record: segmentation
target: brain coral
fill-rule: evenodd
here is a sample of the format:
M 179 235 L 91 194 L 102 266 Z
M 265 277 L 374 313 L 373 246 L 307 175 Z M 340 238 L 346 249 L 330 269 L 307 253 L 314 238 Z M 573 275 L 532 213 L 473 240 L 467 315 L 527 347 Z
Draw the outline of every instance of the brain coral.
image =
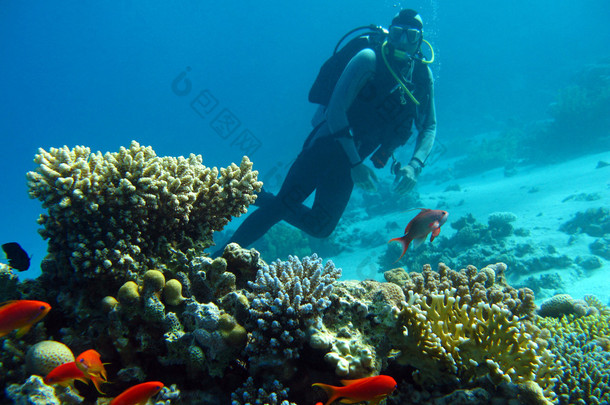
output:
M 88 147 L 39 149 L 34 161 L 39 165 L 36 170 L 27 174 L 30 198 L 38 198 L 49 212 L 40 216 L 41 235 L 49 241 L 49 251 L 62 266 L 68 265 L 88 278 L 111 274 L 121 276 L 133 272 L 139 273 L 153 266 L 155 260 L 170 243 L 173 249 L 185 251 L 194 246 L 204 248 L 210 246 L 213 231 L 221 230 L 233 216 L 238 216 L 246 211 L 247 206 L 253 202 L 262 185 L 257 179 L 258 172 L 252 170 L 252 163 L 245 156 L 239 166 L 232 164 L 226 168 L 209 168 L 203 165 L 201 156 L 191 154 L 188 158 L 160 157 L 149 147 L 144 147 L 133 141 L 129 148 L 121 147 L 118 153 L 92 153 Z
M 43 377 L 56 367 L 62 364 L 74 361 L 74 356 L 72 352 L 67 346 L 60 342 L 54 341 L 46 340 L 38 343 L 30 347 L 26 355 L 26 368 L 29 373 L 39 375 Z

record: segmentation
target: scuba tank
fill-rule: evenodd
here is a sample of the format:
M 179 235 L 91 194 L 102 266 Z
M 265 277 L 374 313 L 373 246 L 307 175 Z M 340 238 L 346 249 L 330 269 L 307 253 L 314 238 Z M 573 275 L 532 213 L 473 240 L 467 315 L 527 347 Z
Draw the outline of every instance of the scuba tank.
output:
M 345 68 L 349 62 L 357 53 L 366 48 L 374 48 L 385 40 L 388 32 L 384 27 L 372 25 L 362 26 L 352 29 L 339 40 L 334 49 L 332 56 L 324 62 L 309 92 L 309 100 L 310 102 L 327 106 L 339 78 Z M 368 30 L 349 40 L 342 48 L 341 45 L 345 39 L 356 32 L 366 30 Z

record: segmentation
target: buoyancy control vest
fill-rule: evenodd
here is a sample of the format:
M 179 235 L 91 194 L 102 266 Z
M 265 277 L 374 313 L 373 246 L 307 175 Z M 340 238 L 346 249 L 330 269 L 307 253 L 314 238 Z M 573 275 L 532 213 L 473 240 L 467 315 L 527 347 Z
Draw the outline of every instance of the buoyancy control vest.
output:
M 388 158 L 396 148 L 406 143 L 411 134 L 411 129 L 418 113 L 426 111 L 429 107 L 432 76 L 427 64 L 423 60 L 413 59 L 408 62 L 412 68 L 411 74 L 404 75 L 401 66 L 392 66 L 401 77 L 407 76 L 404 82 L 419 104 L 417 105 L 405 96 L 404 92 L 388 69 L 381 54 L 384 43 L 387 39 L 387 31 L 383 27 L 371 25 L 356 28 L 348 33 L 338 42 L 332 55 L 322 66 L 309 92 L 309 102 L 327 106 L 340 76 L 351 59 L 363 49 L 369 48 L 375 51 L 376 59 L 376 74 L 361 90 L 348 111 L 348 119 L 358 145 L 359 154 L 363 157 L 367 156 L 379 147 Z M 340 45 L 346 37 L 359 30 L 368 29 L 369 31 L 350 40 L 346 45 L 339 49 Z
M 413 124 L 419 113 L 425 113 L 430 103 L 431 74 L 427 65 L 418 60 L 414 59 L 407 62 L 412 66 L 406 66 L 402 70 L 413 69 L 410 73 L 404 74 L 398 66 L 393 67 L 402 78 L 408 89 L 419 102 L 418 106 L 406 96 L 399 85 L 389 71 L 380 55 L 381 49 L 376 49 L 376 73 L 362 89 L 357 96 L 347 112 L 350 125 L 359 148 L 360 155 L 364 157 L 370 154 L 379 146 L 387 151 L 388 158 L 396 148 L 406 143 L 410 136 Z

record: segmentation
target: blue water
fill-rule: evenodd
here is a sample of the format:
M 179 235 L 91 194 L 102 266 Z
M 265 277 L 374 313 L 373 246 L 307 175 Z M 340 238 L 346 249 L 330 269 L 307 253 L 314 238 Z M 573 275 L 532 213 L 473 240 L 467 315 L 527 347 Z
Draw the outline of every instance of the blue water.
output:
M 436 78 L 438 139 L 447 142 L 458 137 L 466 138 L 494 129 L 508 120 L 540 120 L 548 117 L 546 111 L 555 94 L 579 67 L 608 56 L 610 6 L 606 0 L 576 2 L 558 1 L 518 1 L 497 3 L 417 1 L 403 2 L 352 0 L 311 0 L 306 2 L 250 1 L 214 2 L 143 2 L 21 1 L 3 2 L 0 13 L 0 115 L 2 191 L 0 225 L 0 242 L 17 241 L 33 256 L 33 267 L 22 275 L 35 278 L 47 246 L 37 233 L 36 218 L 42 211 L 39 201 L 28 199 L 24 173 L 36 167 L 32 161 L 38 148 L 85 145 L 96 151 L 115 151 L 134 140 L 153 147 L 158 155 L 202 154 L 206 165 L 227 165 L 248 154 L 272 189 L 276 180 L 271 174 L 275 167 L 284 167 L 295 156 L 310 130 L 309 121 L 315 107 L 307 102 L 307 93 L 320 65 L 328 57 L 339 37 L 355 26 L 372 23 L 386 25 L 401 7 L 416 8 L 424 18 L 426 36 L 435 48 L 437 61 L 432 65 Z M 220 135 L 210 126 L 215 113 L 224 109 L 240 121 L 234 133 Z M 199 97 L 214 101 L 215 111 L 194 111 L 190 103 Z M 246 146 L 235 141 L 244 131 L 254 141 Z

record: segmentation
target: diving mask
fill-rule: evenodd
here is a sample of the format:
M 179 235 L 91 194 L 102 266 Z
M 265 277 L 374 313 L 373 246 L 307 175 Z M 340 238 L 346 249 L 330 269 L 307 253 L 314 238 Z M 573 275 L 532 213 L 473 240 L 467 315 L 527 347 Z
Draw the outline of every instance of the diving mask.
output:
M 389 36 L 391 41 L 395 43 L 406 43 L 414 45 L 419 43 L 423 36 L 422 30 L 412 27 L 395 25 L 389 26 Z

